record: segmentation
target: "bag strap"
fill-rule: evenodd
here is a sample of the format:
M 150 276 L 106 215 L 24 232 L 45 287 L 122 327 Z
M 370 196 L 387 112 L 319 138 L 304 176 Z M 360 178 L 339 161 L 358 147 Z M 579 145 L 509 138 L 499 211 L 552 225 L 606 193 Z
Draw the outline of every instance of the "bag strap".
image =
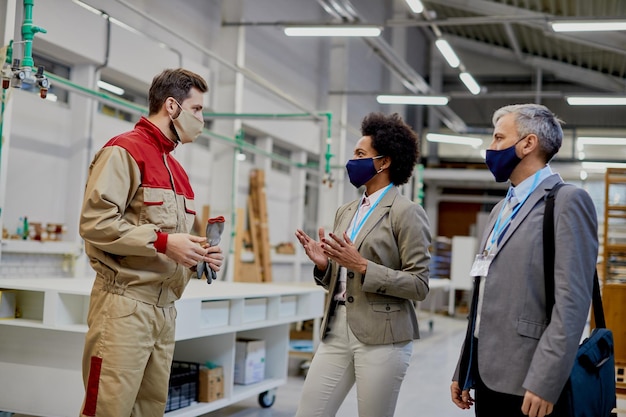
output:
M 557 183 L 546 196 L 546 200 L 543 224 L 543 241 L 544 263 L 544 271 L 546 302 L 546 315 L 548 323 L 550 322 L 553 307 L 555 303 L 555 290 L 554 275 L 555 253 L 554 218 L 554 208 L 557 191 L 566 183 Z M 606 327 L 597 271 L 597 268 L 594 273 L 592 304 L 596 326 L 598 328 L 604 328 Z

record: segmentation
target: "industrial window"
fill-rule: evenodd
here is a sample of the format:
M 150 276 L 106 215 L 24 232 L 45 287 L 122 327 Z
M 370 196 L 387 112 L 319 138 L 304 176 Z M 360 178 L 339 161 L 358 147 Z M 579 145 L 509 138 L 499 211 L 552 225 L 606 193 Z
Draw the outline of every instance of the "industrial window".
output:
M 291 166 L 288 162 L 284 162 L 281 160 L 276 159 L 272 159 L 271 166 L 272 169 L 289 174 Z M 289 161 L 291 157 L 291 151 L 288 149 L 274 143 L 272 149 L 272 153 L 276 155 Z
M 102 77 L 98 84 L 98 89 L 100 91 L 113 96 L 117 96 L 122 99 L 138 105 L 139 106 L 148 107 L 148 101 L 147 92 L 142 92 L 136 91 L 129 87 L 115 82 L 104 77 Z M 106 102 L 100 102 L 98 108 L 100 113 L 116 118 L 130 122 L 135 123 L 139 120 L 140 116 L 137 112 L 125 109 L 123 105 L 124 104 L 116 105 Z
M 239 159 L 244 160 L 250 164 L 254 164 L 255 160 L 255 153 L 245 148 L 240 149 L 240 154 L 244 156 Z M 244 134 L 243 141 L 248 144 L 256 146 L 257 138 L 256 136 L 246 131 L 244 126 Z

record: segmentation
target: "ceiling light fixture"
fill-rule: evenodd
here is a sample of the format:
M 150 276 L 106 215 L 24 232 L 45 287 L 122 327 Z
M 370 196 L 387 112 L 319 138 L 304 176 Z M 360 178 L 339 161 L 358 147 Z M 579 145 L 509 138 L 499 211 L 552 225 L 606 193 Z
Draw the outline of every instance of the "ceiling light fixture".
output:
M 448 104 L 448 97 L 442 96 L 431 96 L 409 95 L 378 95 L 376 99 L 378 103 L 383 104 L 397 104 L 420 105 L 425 105 L 442 106 Z
M 448 63 L 452 68 L 456 68 L 460 65 L 460 61 L 458 57 L 446 39 L 439 39 L 434 43 Z
M 558 21 L 550 22 L 551 27 L 554 32 L 578 32 L 601 31 L 622 31 L 626 30 L 626 20 L 601 20 L 595 19 L 593 20 L 586 20 Z
M 367 25 L 315 25 L 293 26 L 285 27 L 284 30 L 285 35 L 290 36 L 313 37 L 377 37 L 381 35 L 382 30 L 379 26 Z
M 620 163 L 600 162 L 582 162 L 581 166 L 585 170 L 598 170 L 603 171 L 607 169 L 608 168 L 626 168 L 626 163 Z
M 594 145 L 617 146 L 622 146 L 626 145 L 626 138 L 622 137 L 578 137 L 576 140 L 578 150 L 583 151 L 585 145 L 589 145 L 596 146 Z
M 408 5 L 413 13 L 419 14 L 423 12 L 424 11 L 424 7 L 421 1 L 419 0 L 406 0 L 407 5 Z
M 469 72 L 460 72 L 459 76 L 461 80 L 465 85 L 470 92 L 474 95 L 476 95 L 480 93 L 481 89 L 479 85 Z
M 101 80 L 97 81 L 97 86 L 102 89 L 108 91 L 112 93 L 120 96 L 124 95 L 125 91 L 124 89 L 106 82 Z
M 451 144 L 468 145 L 477 148 L 481 146 L 483 142 L 483 140 L 479 138 L 464 136 L 449 135 L 443 134 L 428 133 L 425 138 L 430 142 L 448 143 Z
M 569 105 L 626 105 L 626 96 L 571 96 L 566 98 L 566 100 Z

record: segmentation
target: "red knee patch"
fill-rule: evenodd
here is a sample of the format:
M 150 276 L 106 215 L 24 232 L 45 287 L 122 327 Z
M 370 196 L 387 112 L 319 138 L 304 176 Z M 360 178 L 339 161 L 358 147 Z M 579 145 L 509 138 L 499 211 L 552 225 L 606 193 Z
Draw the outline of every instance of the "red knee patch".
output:
M 99 386 L 100 374 L 101 374 L 102 358 L 93 356 L 91 358 L 89 375 L 88 382 L 86 389 L 86 396 L 85 405 L 82 414 L 86 416 L 96 416 L 96 409 Z

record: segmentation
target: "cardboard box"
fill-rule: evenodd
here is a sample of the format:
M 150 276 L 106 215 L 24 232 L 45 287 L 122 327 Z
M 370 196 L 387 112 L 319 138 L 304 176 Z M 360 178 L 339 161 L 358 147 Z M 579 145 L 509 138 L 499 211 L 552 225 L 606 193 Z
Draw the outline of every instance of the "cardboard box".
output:
M 204 367 L 200 369 L 199 382 L 199 387 L 198 400 L 201 402 L 211 402 L 220 399 L 224 397 L 223 367 L 218 367 L 211 369 Z
M 6 290 L 0 289 L 0 319 L 11 319 L 15 318 L 16 312 L 16 297 L 17 293 L 13 290 Z
M 237 339 L 236 344 L 235 360 L 234 379 L 235 384 L 249 384 L 262 381 L 265 377 L 265 341 L 253 339 Z

